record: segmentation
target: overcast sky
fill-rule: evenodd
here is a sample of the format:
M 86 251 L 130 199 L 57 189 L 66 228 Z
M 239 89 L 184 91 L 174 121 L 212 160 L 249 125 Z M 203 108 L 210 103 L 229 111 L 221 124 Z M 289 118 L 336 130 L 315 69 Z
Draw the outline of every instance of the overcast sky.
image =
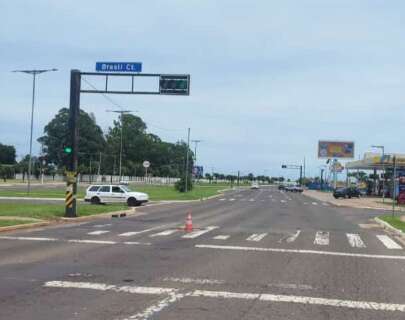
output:
M 19 156 L 28 152 L 32 78 L 24 74 L 10 73 L 13 69 L 42 68 L 59 68 L 58 72 L 41 75 L 38 79 L 34 139 L 42 134 L 44 126 L 60 108 L 69 105 L 69 71 L 75 68 L 85 71 L 94 71 L 96 61 L 141 61 L 145 73 L 188 73 L 192 76 L 190 97 L 122 95 L 110 96 L 117 104 L 137 111 L 148 125 L 148 130 L 171 142 L 186 138 L 187 127 L 191 127 L 191 138 L 203 140 L 198 149 L 198 161 L 207 171 L 236 172 L 276 175 L 285 174 L 281 169 L 281 163 L 298 164 L 306 157 L 308 175 L 319 175 L 319 166 L 325 162 L 317 159 L 317 143 L 319 139 L 353 140 L 356 144 L 356 157 L 370 149 L 371 144 L 384 144 L 387 152 L 405 152 L 405 1 L 344 0 L 248 1 L 229 0 L 128 1 L 2 0 L 0 6 L 2 17 L 0 24 L 0 107 L 0 142 L 15 145 Z M 81 100 L 82 109 L 95 114 L 98 123 L 104 130 L 112 124 L 112 116 L 104 110 L 115 107 L 102 96 L 83 94 Z M 33 150 L 40 151 L 36 142 Z

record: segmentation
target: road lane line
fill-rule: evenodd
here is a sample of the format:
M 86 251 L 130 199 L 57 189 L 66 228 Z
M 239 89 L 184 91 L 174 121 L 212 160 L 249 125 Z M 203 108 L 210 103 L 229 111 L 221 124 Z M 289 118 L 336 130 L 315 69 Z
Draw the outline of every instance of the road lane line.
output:
M 93 244 L 117 244 L 117 242 L 113 241 L 94 240 L 76 239 L 70 239 L 72 240 L 67 240 L 67 242 L 72 243 L 76 243 Z
M 150 237 L 154 237 L 165 236 L 170 235 L 178 231 L 177 229 L 170 229 L 157 233 L 150 235 Z
M 221 199 L 218 200 L 220 201 L 225 201 L 226 199 L 225 198 L 221 198 Z
M 281 203 L 286 203 L 286 200 L 280 200 Z
M 291 243 L 295 241 L 297 239 L 301 232 L 301 230 L 297 230 L 296 233 L 288 237 L 286 240 L 287 243 Z
M 110 226 L 113 224 L 97 224 L 99 225 L 94 225 L 91 227 L 96 228 L 101 228 Z
M 191 239 L 196 238 L 215 229 L 220 228 L 217 226 L 209 226 L 201 230 L 197 230 L 187 234 L 183 235 L 182 238 Z
M 266 252 L 281 253 L 313 254 L 318 255 L 340 256 L 345 257 L 370 258 L 375 259 L 398 260 L 405 260 L 405 255 L 379 255 L 371 254 L 349 253 L 343 252 L 323 251 L 311 250 L 289 249 L 273 248 L 251 247 L 236 246 L 216 245 L 212 245 L 198 244 L 194 246 L 197 248 L 214 249 L 220 250 L 239 251 Z
M 329 232 L 319 231 L 317 233 L 316 231 L 315 241 L 314 239 L 314 244 L 319 245 L 329 245 Z
M 127 237 L 140 234 L 146 233 L 154 230 L 163 228 L 167 226 L 168 225 L 162 225 L 160 226 L 159 226 L 143 230 L 139 231 L 127 232 L 120 234 L 117 236 L 126 237 Z
M 246 239 L 248 241 L 253 241 L 258 242 L 262 240 L 267 234 L 268 233 L 263 233 L 261 234 L 253 234 Z
M 312 202 L 312 205 L 318 205 L 318 203 L 316 202 Z
M 202 279 L 184 278 L 167 277 L 163 279 L 163 281 L 174 282 L 184 283 L 189 284 L 189 283 L 202 284 L 224 284 L 225 282 L 224 280 L 206 279 Z
M 110 231 L 104 230 L 97 230 L 92 232 L 86 233 L 89 235 L 101 235 L 107 233 L 111 232 Z
M 386 235 L 376 235 L 376 236 L 384 245 L 386 247 L 389 249 L 401 249 L 403 248 L 389 237 Z
M 57 241 L 60 240 L 56 238 L 40 237 L 28 237 L 10 236 L 0 236 L 0 239 L 9 240 L 18 240 L 35 241 Z
M 229 199 L 229 201 L 236 201 L 234 200 L 236 199 L 233 198 Z
M 213 239 L 218 240 L 226 240 L 231 236 L 229 235 L 218 235 L 214 237 L 213 238 Z
M 346 234 L 347 237 L 350 245 L 352 247 L 362 248 L 366 248 L 366 246 L 362 240 L 359 234 Z

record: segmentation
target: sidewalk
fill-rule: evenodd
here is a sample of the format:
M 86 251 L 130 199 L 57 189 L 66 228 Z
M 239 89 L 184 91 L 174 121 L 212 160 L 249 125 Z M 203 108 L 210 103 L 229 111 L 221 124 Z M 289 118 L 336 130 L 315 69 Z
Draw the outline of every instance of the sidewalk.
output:
M 387 211 L 392 211 L 392 204 L 388 203 L 386 204 L 382 203 L 382 199 L 378 197 L 366 197 L 346 199 L 335 199 L 331 193 L 327 192 L 322 192 L 314 190 L 305 190 L 303 194 L 319 201 L 327 202 L 333 205 L 343 207 L 348 207 L 366 209 L 382 210 Z M 404 212 L 405 208 L 396 206 L 394 211 L 398 211 Z

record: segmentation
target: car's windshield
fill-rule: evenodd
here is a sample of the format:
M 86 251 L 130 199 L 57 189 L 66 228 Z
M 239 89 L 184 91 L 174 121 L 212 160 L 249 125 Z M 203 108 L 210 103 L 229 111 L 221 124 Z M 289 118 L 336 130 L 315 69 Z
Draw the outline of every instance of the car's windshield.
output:
M 128 186 L 122 185 L 120 185 L 121 189 L 122 189 L 127 192 L 130 192 L 135 191 L 133 189 Z

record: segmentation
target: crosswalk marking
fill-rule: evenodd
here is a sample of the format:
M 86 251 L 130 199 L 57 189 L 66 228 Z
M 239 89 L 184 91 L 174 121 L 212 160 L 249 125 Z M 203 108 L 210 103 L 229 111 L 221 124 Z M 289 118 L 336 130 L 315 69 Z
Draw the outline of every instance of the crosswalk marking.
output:
M 389 237 L 386 235 L 376 235 L 376 236 L 384 245 L 386 247 L 389 249 L 401 249 L 403 248 Z
M 329 245 L 329 232 L 319 231 L 316 234 L 314 242 L 314 244 L 319 245 Z
M 182 238 L 190 239 L 199 237 L 200 236 L 213 230 L 219 228 L 218 226 L 209 226 L 202 230 L 200 230 L 194 231 L 190 233 L 183 235 Z
M 92 232 L 86 233 L 89 235 L 99 235 L 107 233 L 111 232 L 110 231 L 104 230 L 97 230 Z
M 168 226 L 166 225 L 162 225 L 160 226 L 154 227 L 147 229 L 139 231 L 127 232 L 120 234 L 117 236 L 124 237 L 129 237 L 135 235 L 146 233 L 154 230 L 159 229 L 166 227 Z
M 253 241 L 257 242 L 263 239 L 267 234 L 268 233 L 263 233 L 261 234 L 253 234 L 246 239 L 248 241 Z
M 366 246 L 360 237 L 360 235 L 358 234 L 346 234 L 348 240 L 351 247 L 363 248 L 367 247 Z
M 226 240 L 231 236 L 229 235 L 218 235 L 214 237 L 213 238 L 213 239 L 218 240 Z
M 301 232 L 301 230 L 297 230 L 296 233 L 290 236 L 286 239 L 286 242 L 289 243 L 293 242 L 297 239 Z
M 177 229 L 171 229 L 167 230 L 157 233 L 150 235 L 150 237 L 152 237 L 165 236 L 170 235 L 178 231 Z

